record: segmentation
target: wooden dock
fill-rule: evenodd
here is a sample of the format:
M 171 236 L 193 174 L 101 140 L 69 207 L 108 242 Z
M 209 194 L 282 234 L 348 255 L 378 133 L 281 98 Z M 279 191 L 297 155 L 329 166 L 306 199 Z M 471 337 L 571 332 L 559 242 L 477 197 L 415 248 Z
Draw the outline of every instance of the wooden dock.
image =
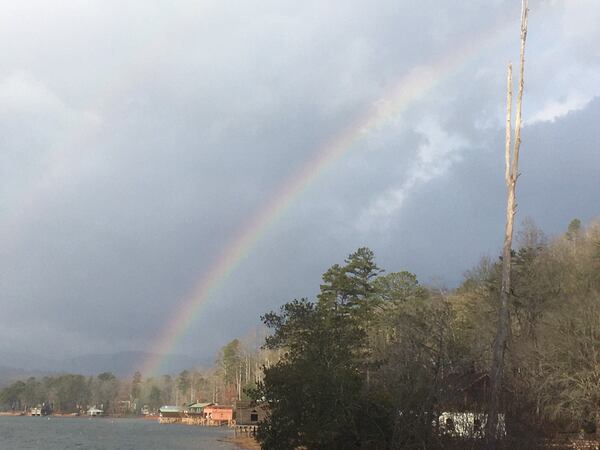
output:
M 159 417 L 159 424 L 169 424 L 182 423 L 182 418 L 180 417 Z
M 255 436 L 258 429 L 258 425 L 235 425 L 233 426 L 234 430 L 234 436 Z

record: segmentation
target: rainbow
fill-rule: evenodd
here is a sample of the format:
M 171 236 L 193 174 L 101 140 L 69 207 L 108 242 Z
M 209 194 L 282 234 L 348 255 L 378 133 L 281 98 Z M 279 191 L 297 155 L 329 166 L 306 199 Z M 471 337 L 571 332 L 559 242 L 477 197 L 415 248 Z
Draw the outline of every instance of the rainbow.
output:
M 300 195 L 335 162 L 339 160 L 345 155 L 368 133 L 376 130 L 385 125 L 388 121 L 402 113 L 412 104 L 436 87 L 440 82 L 454 74 L 497 38 L 501 36 L 507 24 L 502 23 L 475 39 L 471 38 L 469 42 L 431 64 L 416 68 L 405 75 L 389 90 L 383 98 L 335 137 L 316 149 L 314 156 L 296 171 L 280 188 L 273 197 L 246 222 L 242 225 L 226 247 L 218 256 L 209 270 L 201 275 L 190 295 L 181 302 L 165 327 L 155 340 L 151 355 L 142 366 L 142 373 L 146 376 L 158 375 L 168 355 L 192 326 L 200 313 L 202 308 L 235 270 L 250 252 L 255 245 L 289 208 Z

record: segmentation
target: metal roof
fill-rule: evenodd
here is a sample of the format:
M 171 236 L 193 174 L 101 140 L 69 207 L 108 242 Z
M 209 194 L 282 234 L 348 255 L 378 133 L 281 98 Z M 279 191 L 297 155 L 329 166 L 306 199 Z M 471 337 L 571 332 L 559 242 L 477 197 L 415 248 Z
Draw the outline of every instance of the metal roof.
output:
M 178 406 L 168 405 L 164 405 L 159 408 L 159 412 L 183 412 L 182 408 Z
M 214 405 L 214 403 L 210 402 L 206 402 L 202 403 L 198 402 L 198 403 L 189 404 L 188 407 L 189 408 L 203 408 Z

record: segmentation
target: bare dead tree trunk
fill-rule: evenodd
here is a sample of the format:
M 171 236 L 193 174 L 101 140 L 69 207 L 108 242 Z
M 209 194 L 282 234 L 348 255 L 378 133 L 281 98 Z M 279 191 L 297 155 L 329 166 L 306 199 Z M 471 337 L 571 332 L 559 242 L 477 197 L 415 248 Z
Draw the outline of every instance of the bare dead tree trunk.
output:
M 190 387 L 190 402 L 193 403 L 194 401 L 194 396 L 195 386 L 194 381 L 195 383 L 195 372 L 192 372 L 191 382 Z
M 248 384 L 250 379 L 250 356 L 248 352 L 246 355 L 245 375 L 245 380 L 246 384 Z
M 505 354 L 509 333 L 509 312 L 508 307 L 511 285 L 511 260 L 514 217 L 516 210 L 516 184 L 518 176 L 518 160 L 521 141 L 522 101 L 524 82 L 524 57 L 527 32 L 528 4 L 526 0 L 522 0 L 520 43 L 520 67 L 518 93 L 516 107 L 514 144 L 510 155 L 511 144 L 512 90 L 512 66 L 508 64 L 507 78 L 506 123 L 505 146 L 505 182 L 507 189 L 507 203 L 503 250 L 502 275 L 498 323 L 492 354 L 492 362 L 490 372 L 490 400 L 486 428 L 488 448 L 492 450 L 497 448 L 498 428 L 498 414 L 500 410 L 501 397 L 504 374 L 504 366 Z

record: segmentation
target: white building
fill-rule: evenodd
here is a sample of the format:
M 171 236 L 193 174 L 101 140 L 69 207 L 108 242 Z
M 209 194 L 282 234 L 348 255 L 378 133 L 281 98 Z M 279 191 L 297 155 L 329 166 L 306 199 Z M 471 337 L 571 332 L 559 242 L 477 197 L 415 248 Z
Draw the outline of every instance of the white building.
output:
M 87 412 L 87 415 L 92 416 L 102 416 L 104 415 L 104 411 L 101 409 L 96 408 L 96 406 L 92 406 Z

